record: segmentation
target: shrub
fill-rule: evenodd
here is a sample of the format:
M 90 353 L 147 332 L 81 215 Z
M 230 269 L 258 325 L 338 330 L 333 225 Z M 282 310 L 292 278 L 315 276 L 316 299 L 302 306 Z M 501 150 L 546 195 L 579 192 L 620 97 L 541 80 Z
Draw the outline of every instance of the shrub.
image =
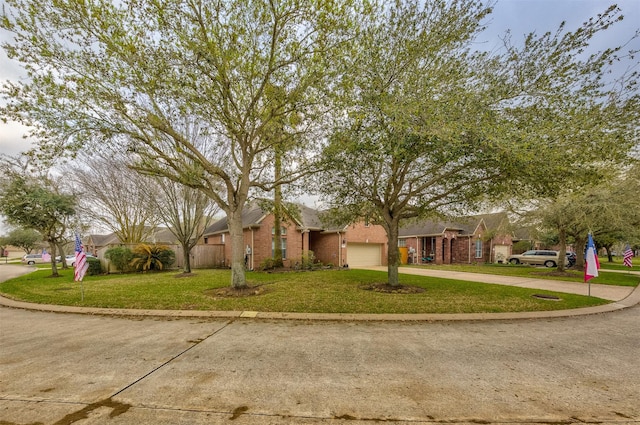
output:
M 263 271 L 267 270 L 271 270 L 275 269 L 275 262 L 273 258 L 266 258 L 261 262 L 259 266 L 259 270 Z
M 307 270 L 312 270 L 317 267 L 321 267 L 321 264 L 316 262 L 316 259 L 313 251 L 308 251 L 302 255 L 299 265 L 300 269 Z
M 88 263 L 87 275 L 93 276 L 94 275 L 98 275 L 102 274 L 102 268 L 100 260 L 97 258 L 91 257 L 87 257 L 87 265 Z
M 169 247 L 162 245 L 156 245 L 140 244 L 133 249 L 133 259 L 130 264 L 134 269 L 139 271 L 162 270 L 170 267 L 175 260 L 175 254 Z
M 124 273 L 128 272 L 132 270 L 131 263 L 134 257 L 133 252 L 129 248 L 123 247 L 115 247 L 108 249 L 105 253 L 105 257 L 113 264 L 115 268 Z

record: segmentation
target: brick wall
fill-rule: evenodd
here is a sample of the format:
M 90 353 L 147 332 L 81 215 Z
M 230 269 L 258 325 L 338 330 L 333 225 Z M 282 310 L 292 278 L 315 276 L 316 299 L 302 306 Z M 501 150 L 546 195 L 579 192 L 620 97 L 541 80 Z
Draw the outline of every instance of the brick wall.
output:
M 323 264 L 330 264 L 340 268 L 343 265 L 346 252 L 341 243 L 343 235 L 336 232 L 327 233 L 315 232 L 310 232 L 310 250 L 314 252 L 315 258 Z

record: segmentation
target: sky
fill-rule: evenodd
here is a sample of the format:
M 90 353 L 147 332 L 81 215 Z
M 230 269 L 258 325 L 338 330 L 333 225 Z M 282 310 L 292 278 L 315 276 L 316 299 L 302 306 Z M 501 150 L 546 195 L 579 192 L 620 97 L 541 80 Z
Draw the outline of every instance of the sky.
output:
M 603 12 L 611 4 L 617 4 L 624 16 L 624 20 L 597 37 L 593 45 L 594 51 L 626 43 L 640 27 L 640 0 L 499 0 L 495 6 L 494 11 L 487 20 L 488 28 L 476 41 L 482 44 L 485 50 L 491 50 L 500 46 L 500 37 L 509 28 L 514 42 L 522 40 L 525 34 L 534 31 L 540 34 L 550 31 L 555 31 L 562 21 L 566 21 L 566 29 L 573 30 L 591 17 Z M 17 123 L 0 123 L 0 156 L 15 155 L 30 148 L 32 142 L 23 139 L 26 129 Z M 3 49 L 0 49 L 0 82 L 25 78 L 19 65 L 9 60 Z M 7 41 L 11 35 L 0 30 L 0 41 Z M 635 40 L 633 47 L 640 51 L 640 40 Z M 0 0 L 0 7 L 4 6 L 4 1 Z

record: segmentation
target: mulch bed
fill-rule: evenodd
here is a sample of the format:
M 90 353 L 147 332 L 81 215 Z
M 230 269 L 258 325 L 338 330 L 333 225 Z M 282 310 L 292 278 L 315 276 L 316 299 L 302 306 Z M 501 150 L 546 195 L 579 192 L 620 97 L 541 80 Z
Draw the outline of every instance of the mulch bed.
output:
M 257 285 L 255 286 L 248 286 L 241 288 L 235 288 L 230 286 L 221 288 L 211 289 L 205 290 L 203 294 L 214 297 L 235 298 L 255 296 L 264 294 L 268 291 L 266 287 L 262 285 Z
M 360 286 L 360 289 L 377 292 L 383 293 L 396 294 L 414 294 L 421 293 L 425 292 L 425 289 L 420 287 L 405 285 L 392 286 L 387 283 L 376 283 L 372 284 Z

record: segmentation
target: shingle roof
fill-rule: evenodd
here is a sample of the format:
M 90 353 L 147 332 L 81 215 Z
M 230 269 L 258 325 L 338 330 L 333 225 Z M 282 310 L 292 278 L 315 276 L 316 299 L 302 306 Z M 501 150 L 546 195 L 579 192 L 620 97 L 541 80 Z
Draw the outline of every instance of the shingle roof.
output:
M 451 230 L 458 231 L 462 234 L 473 234 L 482 221 L 488 230 L 501 229 L 508 224 L 508 218 L 505 212 L 497 213 L 486 214 L 463 217 L 454 221 L 441 221 L 425 220 L 410 222 L 400 227 L 399 234 L 400 237 L 422 236 L 436 236 L 441 235 L 447 230 Z
M 168 244 L 177 244 L 176 238 L 167 227 L 160 227 L 155 229 L 155 231 L 150 233 L 150 237 L 147 238 L 147 243 Z M 94 246 L 101 247 L 111 245 L 116 245 L 122 242 L 115 232 L 105 235 L 93 234 L 88 236 Z
M 297 208 L 299 211 L 292 211 L 290 214 L 295 223 L 304 229 L 313 230 L 322 230 L 323 228 L 318 211 L 312 208 L 299 204 L 293 204 L 293 208 Z M 271 212 L 262 207 L 259 203 L 250 203 L 244 210 L 242 214 L 242 223 L 243 229 L 252 227 L 259 226 L 263 219 Z M 224 217 L 214 223 L 205 230 L 204 235 L 206 236 L 218 233 L 228 232 L 228 228 L 227 217 Z

